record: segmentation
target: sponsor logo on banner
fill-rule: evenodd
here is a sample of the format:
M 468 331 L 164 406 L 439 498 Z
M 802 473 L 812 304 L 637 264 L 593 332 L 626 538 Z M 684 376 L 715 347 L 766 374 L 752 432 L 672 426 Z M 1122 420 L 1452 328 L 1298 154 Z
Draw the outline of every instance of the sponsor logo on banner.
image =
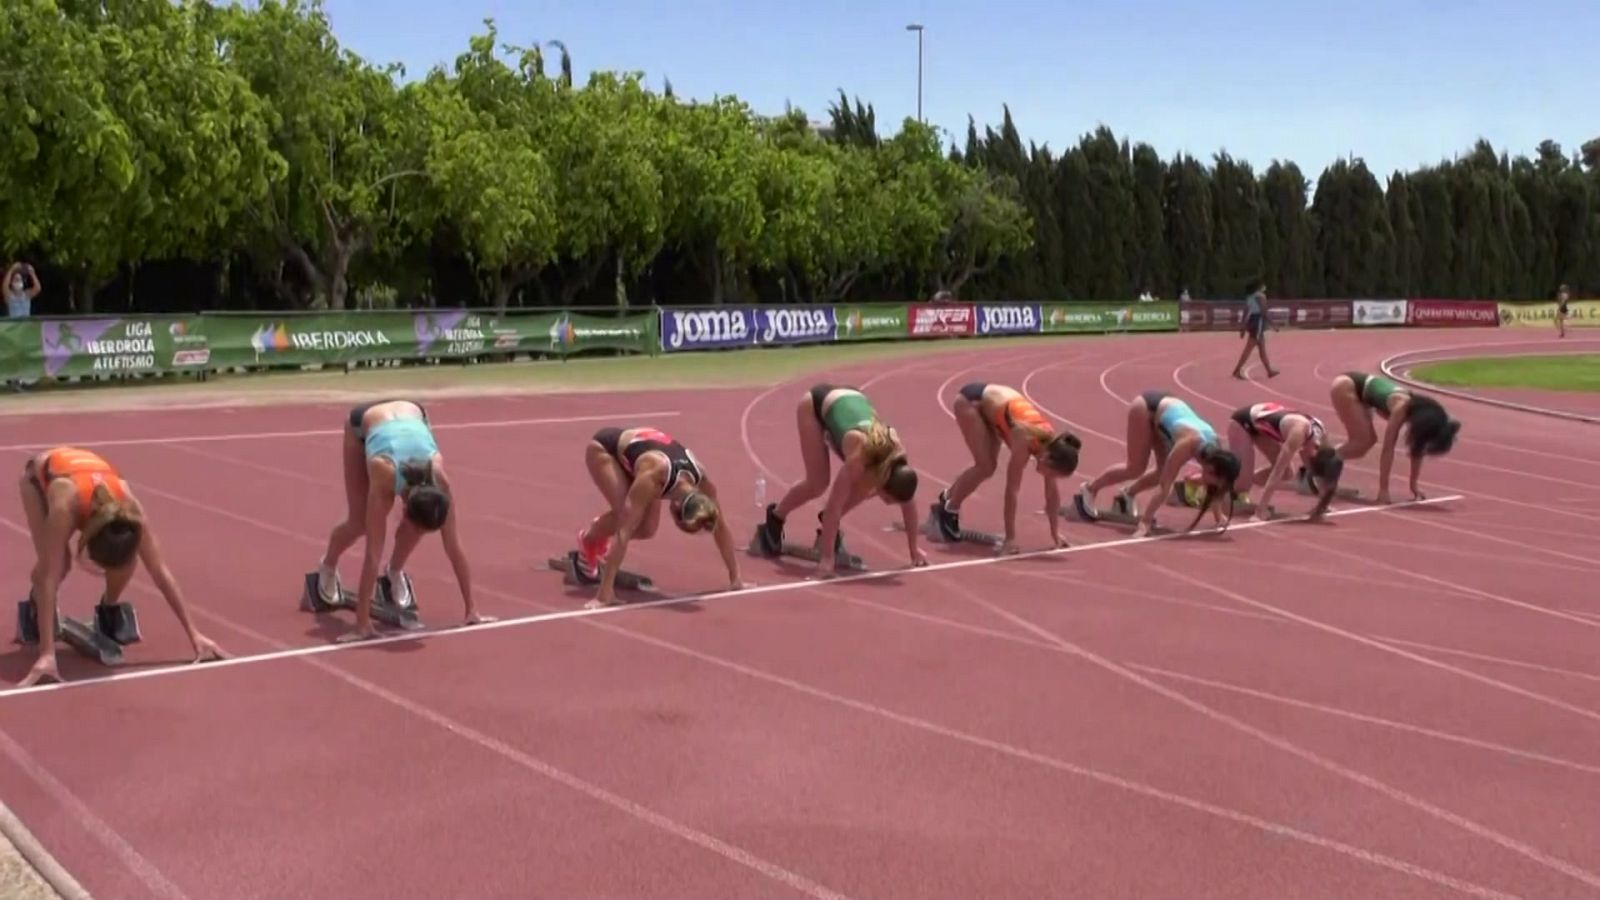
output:
M 434 355 L 453 356 L 469 356 L 483 352 L 489 341 L 489 332 L 482 317 L 457 310 L 440 313 L 419 313 L 414 316 L 414 331 L 418 345 L 417 356 L 427 356 L 436 342 L 444 344 Z
M 1499 308 L 1497 303 L 1484 301 L 1419 300 L 1408 300 L 1408 324 L 1425 327 L 1493 327 L 1499 325 Z
M 46 375 L 54 376 L 67 366 L 74 356 L 84 355 L 92 358 L 91 367 L 93 372 L 133 372 L 154 370 L 156 366 L 154 331 L 149 320 L 112 319 L 53 321 L 43 323 L 40 330 L 41 352 L 44 358 Z
M 376 329 L 350 329 L 315 331 L 290 330 L 285 322 L 263 324 L 251 334 L 250 345 L 257 356 L 294 349 L 304 351 L 336 351 L 390 345 L 391 341 L 383 331 Z
M 167 332 L 173 344 L 174 351 L 170 365 L 175 368 L 203 367 L 210 361 L 210 352 L 207 335 L 202 334 L 191 334 L 187 324 L 180 319 L 168 323 Z
M 713 310 L 685 311 L 662 311 L 662 343 L 665 350 L 732 347 L 753 344 L 755 336 L 754 317 L 750 310 L 741 308 L 728 308 Z
M 603 320 L 590 319 L 585 322 L 578 322 L 570 313 L 561 313 L 548 329 L 549 345 L 552 350 L 569 352 L 579 348 L 584 344 L 596 341 L 609 344 L 638 342 L 642 339 L 644 330 L 640 325 L 619 323 L 607 325 L 596 323 Z M 509 336 L 511 340 L 511 346 L 515 346 L 518 336 L 514 333 Z
M 1041 308 L 1037 305 L 986 305 L 979 308 L 980 318 L 978 329 L 980 334 L 1004 334 L 1037 333 L 1041 330 Z
M 1362 326 L 1402 325 L 1406 323 L 1407 315 L 1407 302 L 1403 300 L 1356 300 L 1354 304 L 1354 319 L 1356 324 Z
M 1526 326 L 1553 327 L 1558 307 L 1555 302 L 1508 302 L 1498 304 L 1501 324 L 1507 326 Z M 1600 325 L 1600 300 L 1574 300 L 1569 302 L 1567 324 L 1570 328 Z
M 758 341 L 763 344 L 784 344 L 826 342 L 834 340 L 836 329 L 833 307 L 758 309 L 757 314 L 759 325 Z
M 913 336 L 954 335 L 971 335 L 976 333 L 975 308 L 969 304 L 952 305 L 917 305 L 910 308 L 909 334 Z
M 856 308 L 836 308 L 837 333 L 840 338 L 865 337 L 877 336 L 894 337 L 904 334 L 907 328 L 905 316 L 901 310 L 884 310 L 854 307 Z

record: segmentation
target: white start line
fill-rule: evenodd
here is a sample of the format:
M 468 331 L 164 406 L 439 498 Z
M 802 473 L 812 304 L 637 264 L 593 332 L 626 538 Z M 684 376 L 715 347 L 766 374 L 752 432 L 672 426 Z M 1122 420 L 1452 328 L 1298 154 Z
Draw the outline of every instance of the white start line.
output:
M 735 590 L 724 590 L 638 601 L 597 609 L 584 608 L 503 619 L 481 624 L 384 635 L 370 640 L 351 643 L 329 643 L 208 662 L 158 666 L 72 680 L 0 691 L 0 699 L 104 684 L 171 676 L 360 649 L 395 643 L 431 640 L 549 622 L 616 614 L 691 603 L 747 597 L 890 578 L 919 576 L 972 567 L 995 565 L 1034 558 L 1130 547 L 1180 539 L 1202 539 L 1219 531 L 1213 528 L 1192 533 L 1174 532 L 1023 552 L 1006 556 L 982 557 L 930 564 L 919 568 L 905 567 L 841 575 L 827 580 L 796 580 Z M 1392 503 L 1387 506 L 1362 506 L 1329 511 L 1327 518 L 1372 514 L 1463 500 L 1464 495 L 1452 495 Z M 1228 533 L 1308 521 L 1306 516 L 1242 522 L 1228 528 Z

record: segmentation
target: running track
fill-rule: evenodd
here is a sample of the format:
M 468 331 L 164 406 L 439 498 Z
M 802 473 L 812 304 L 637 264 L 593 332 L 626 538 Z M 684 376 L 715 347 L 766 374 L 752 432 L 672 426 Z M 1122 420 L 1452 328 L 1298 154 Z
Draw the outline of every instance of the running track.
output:
M 1286 523 L 1234 530 L 1220 539 L 1138 542 L 838 583 L 773 589 L 803 572 L 745 557 L 756 591 L 598 614 L 571 614 L 584 600 L 541 567 L 599 507 L 580 466 L 580 445 L 601 424 L 657 424 L 691 445 L 721 486 L 742 542 L 754 522 L 753 479 L 766 471 L 772 497 L 801 472 L 792 423 L 807 378 L 765 389 L 448 399 L 429 404 L 454 475 L 482 606 L 510 624 L 327 652 L 329 638 L 347 624 L 296 612 L 299 585 L 341 510 L 336 406 L 291 406 L 0 419 L 5 466 L 21 466 L 25 446 L 68 441 L 103 447 L 142 493 L 202 626 L 246 661 L 171 670 L 187 647 L 144 575 L 135 587 L 146 638 L 129 656 L 156 673 L 0 696 L 0 796 L 55 858 L 97 897 L 462 896 L 1305 898 L 1600 897 L 1600 563 L 1591 552 L 1600 510 L 1592 427 L 1461 401 L 1448 404 L 1465 425 L 1457 452 L 1424 472 L 1433 505 L 1354 512 L 1322 526 Z M 937 345 L 926 357 L 817 374 L 864 385 L 926 475 L 924 503 L 966 463 L 945 402 L 969 378 L 1015 384 L 1084 436 L 1086 477 L 1122 454 L 1123 400 L 1148 387 L 1174 388 L 1216 423 L 1239 403 L 1278 398 L 1325 417 L 1329 378 L 1407 349 L 1532 340 L 1496 332 L 1355 331 L 1274 335 L 1280 378 L 1246 385 L 1227 376 L 1240 345 L 1227 334 Z M 714 549 L 665 529 L 629 555 L 669 595 L 716 591 L 724 584 Z M 426 543 L 410 568 L 427 621 L 445 628 L 461 608 L 437 540 Z M 845 522 L 847 540 L 880 569 L 904 564 L 903 536 L 883 531 L 891 511 L 867 505 Z M 15 500 L 0 515 L 0 575 L 20 593 L 31 558 Z M 999 526 L 998 475 L 963 510 L 971 527 Z M 1025 546 L 1046 543 L 1036 478 L 1023 493 Z M 1118 531 L 1065 524 L 1076 547 L 1121 539 Z M 85 613 L 94 589 L 76 574 L 64 590 L 69 612 Z M 0 677 L 14 684 L 30 657 L 17 647 L 0 660 Z M 1348 476 L 1370 496 L 1376 454 Z M 105 677 L 64 650 L 68 678 Z M 982 557 L 932 546 L 935 563 Z M 812 507 L 791 520 L 803 536 Z

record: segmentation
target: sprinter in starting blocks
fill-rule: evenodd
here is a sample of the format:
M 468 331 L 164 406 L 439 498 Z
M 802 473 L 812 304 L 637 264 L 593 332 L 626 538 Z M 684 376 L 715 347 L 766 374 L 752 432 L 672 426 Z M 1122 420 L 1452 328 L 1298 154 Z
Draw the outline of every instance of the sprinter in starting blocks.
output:
M 415 631 L 423 628 L 409 576 L 401 572 L 400 596 L 396 597 L 391 575 L 385 574 L 378 577 L 371 609 L 372 618 L 391 626 L 407 631 Z M 357 593 L 339 586 L 336 600 L 328 600 L 319 589 L 319 577 L 316 571 L 306 573 L 300 610 L 320 614 L 338 611 L 355 611 L 357 606 Z

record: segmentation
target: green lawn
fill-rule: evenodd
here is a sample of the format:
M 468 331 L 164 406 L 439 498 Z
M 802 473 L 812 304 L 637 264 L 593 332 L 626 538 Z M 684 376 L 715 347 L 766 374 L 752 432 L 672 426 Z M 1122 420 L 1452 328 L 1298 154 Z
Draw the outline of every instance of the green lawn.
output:
M 1580 392 L 1600 392 L 1600 353 L 1556 356 L 1537 356 L 1456 360 L 1430 364 L 1414 369 L 1411 374 L 1418 380 L 1443 386 L 1524 388 Z

